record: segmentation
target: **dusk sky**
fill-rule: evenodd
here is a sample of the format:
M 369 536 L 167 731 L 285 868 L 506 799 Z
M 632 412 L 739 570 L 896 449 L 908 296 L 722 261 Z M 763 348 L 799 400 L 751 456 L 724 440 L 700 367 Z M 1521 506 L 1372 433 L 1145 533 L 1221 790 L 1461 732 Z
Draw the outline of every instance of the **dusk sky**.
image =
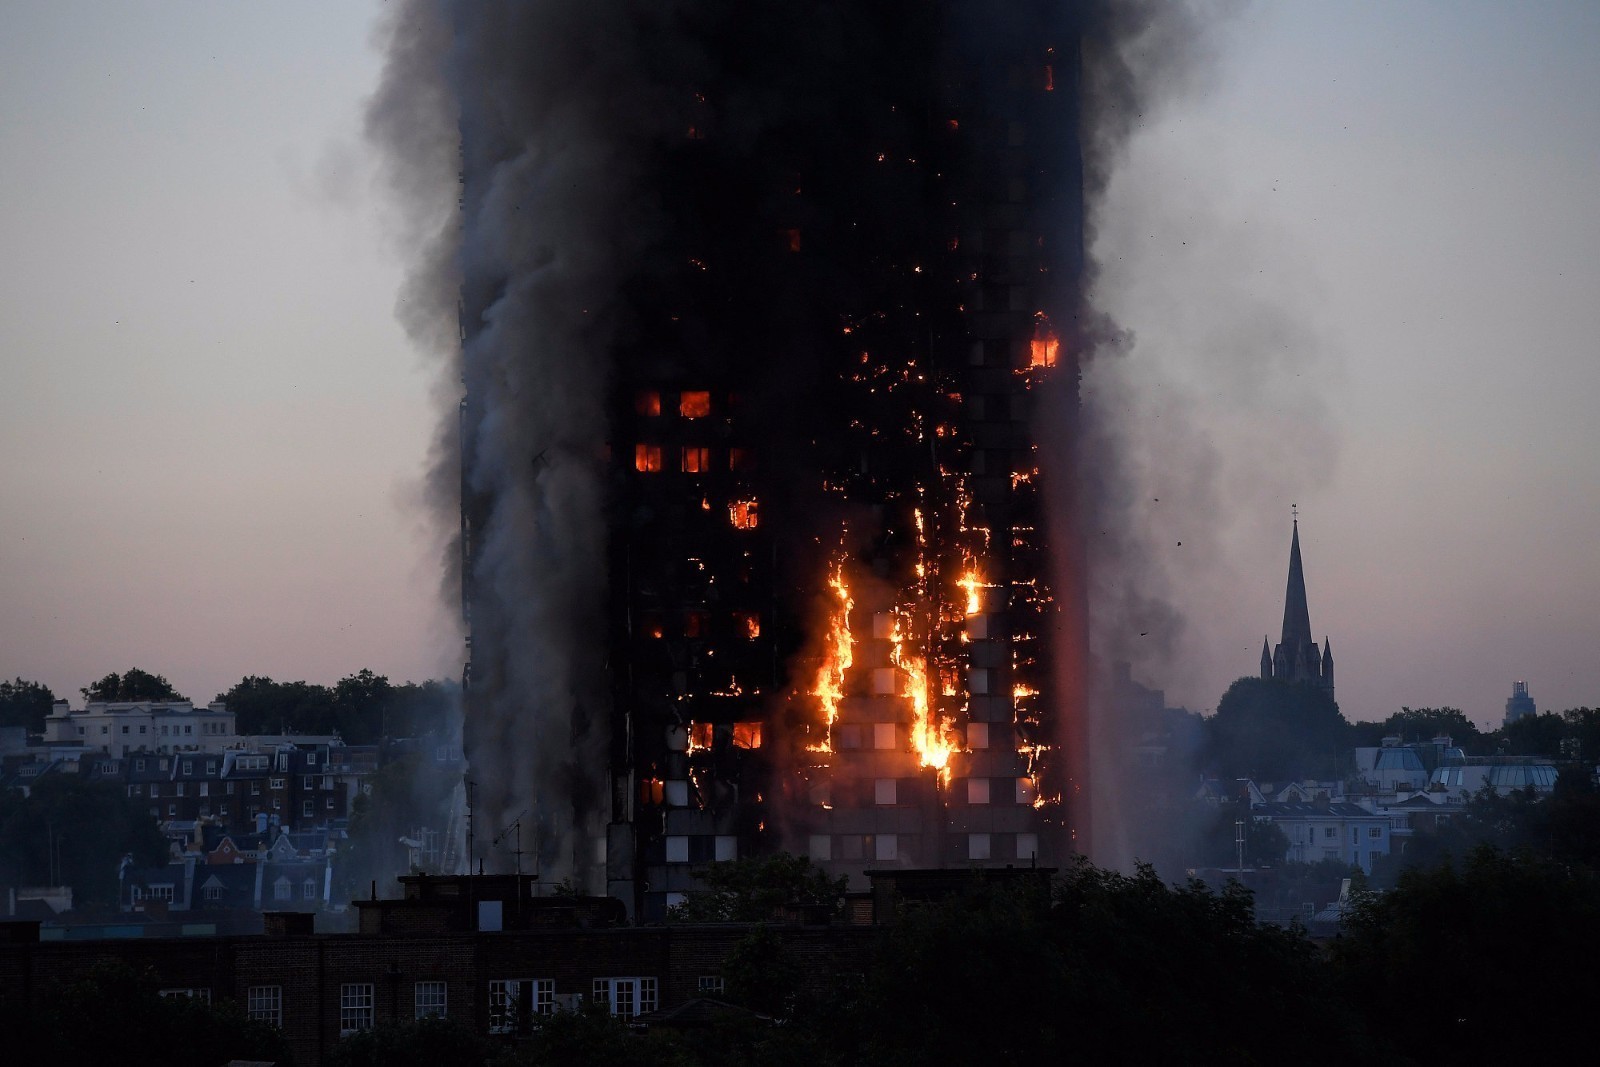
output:
M 1146 117 L 1100 210 L 1095 253 L 1105 266 L 1097 297 L 1138 339 L 1116 365 L 1090 369 L 1085 388 L 1121 418 L 1147 513 L 1139 533 L 1158 553 L 1153 571 L 1186 622 L 1172 656 L 1145 655 L 1135 673 L 1192 709 L 1212 708 L 1230 680 L 1249 672 L 1280 621 L 1292 505 L 1298 503 L 1313 630 L 1332 637 L 1341 707 L 1350 720 L 1381 718 L 1402 706 L 1458 706 L 1483 726 L 1498 725 L 1514 679 L 1525 679 L 1542 711 L 1600 704 L 1600 483 L 1600 358 L 1600 6 L 1589 2 L 1260 2 L 1217 26 L 1206 71 Z M 441 599 L 436 526 L 418 504 L 438 377 L 403 335 L 392 314 L 402 269 L 360 117 L 377 80 L 376 3 L 7 0 L 0 14 L 0 359 L 0 675 L 44 681 L 61 697 L 109 671 L 142 666 L 203 701 L 249 674 L 330 683 L 365 666 L 401 681 L 459 674 L 459 627 Z

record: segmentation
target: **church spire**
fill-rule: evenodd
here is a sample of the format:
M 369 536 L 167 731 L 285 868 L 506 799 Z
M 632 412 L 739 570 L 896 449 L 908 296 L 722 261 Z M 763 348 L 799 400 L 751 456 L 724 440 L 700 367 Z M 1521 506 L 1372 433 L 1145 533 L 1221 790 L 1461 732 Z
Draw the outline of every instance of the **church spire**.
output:
M 1306 644 L 1314 644 L 1309 623 L 1309 615 L 1298 534 L 1297 516 L 1294 522 L 1281 639 L 1281 645 L 1293 654 Z

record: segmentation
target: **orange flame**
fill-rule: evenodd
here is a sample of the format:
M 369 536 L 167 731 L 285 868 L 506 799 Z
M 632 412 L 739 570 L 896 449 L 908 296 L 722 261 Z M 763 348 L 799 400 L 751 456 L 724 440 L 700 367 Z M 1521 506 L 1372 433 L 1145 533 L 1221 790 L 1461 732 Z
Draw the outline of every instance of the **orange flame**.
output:
M 821 742 L 810 747 L 812 751 L 831 752 L 831 731 L 843 699 L 846 673 L 853 664 L 853 639 L 850 631 L 849 614 L 854 603 L 845 578 L 843 561 L 839 560 L 829 580 L 829 585 L 838 602 L 836 609 L 830 613 L 825 654 L 812 689 L 812 695 L 818 698 L 822 708 L 825 726 L 824 738 Z
M 1042 311 L 1035 314 L 1036 324 L 1035 333 L 1030 345 L 1031 351 L 1030 368 L 1044 368 L 1056 366 L 1058 359 L 1060 343 L 1047 317 Z
M 935 722 L 931 706 L 928 673 L 925 658 L 907 651 L 900 617 L 896 616 L 891 633 L 891 662 L 906 673 L 905 695 L 910 699 L 913 713 L 911 732 L 912 743 L 919 756 L 920 766 L 936 768 L 942 783 L 948 785 L 951 771 L 950 758 L 960 745 L 951 731 L 949 721 L 942 719 Z
M 974 565 L 968 569 L 956 583 L 966 594 L 966 612 L 968 616 L 979 614 L 982 609 L 982 595 L 979 591 L 986 585 L 981 574 Z

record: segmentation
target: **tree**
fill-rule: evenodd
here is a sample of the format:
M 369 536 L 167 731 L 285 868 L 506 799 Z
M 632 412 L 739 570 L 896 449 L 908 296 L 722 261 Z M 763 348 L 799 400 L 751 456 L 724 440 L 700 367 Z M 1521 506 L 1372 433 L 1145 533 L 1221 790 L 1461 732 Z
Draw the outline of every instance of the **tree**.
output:
M 1219 703 L 1216 713 L 1207 722 L 1205 757 L 1209 769 L 1225 778 L 1251 778 L 1261 781 L 1282 782 L 1310 777 L 1329 778 L 1342 776 L 1348 760 L 1349 727 L 1335 703 L 1325 691 L 1300 683 L 1246 676 L 1234 682 Z
M 13 681 L 0 681 L 0 728 L 22 726 L 31 734 L 43 733 L 46 719 L 55 701 L 53 693 L 47 686 L 18 677 Z
M 392 688 L 386 676 L 375 675 L 370 669 L 364 669 L 342 679 L 334 687 L 334 711 L 338 731 L 346 742 L 352 744 L 368 744 L 376 741 L 386 733 L 385 713 L 391 697 Z
M 236 731 L 244 735 L 296 733 L 331 734 L 336 728 L 333 692 L 327 687 L 300 681 L 280 683 L 264 676 L 247 676 L 233 687 L 217 696 L 235 715 Z
M 1403 871 L 1394 890 L 1358 897 L 1341 938 L 1330 946 L 1338 987 L 1349 1004 L 1395 1040 L 1399 1052 L 1419 1062 L 1492 1062 L 1527 1058 L 1531 1041 L 1543 1058 L 1591 1053 L 1589 1013 L 1600 986 L 1590 962 L 1600 950 L 1600 884 L 1594 873 L 1482 846 L 1460 861 Z
M 848 878 L 831 879 L 807 858 L 782 853 L 772 855 L 713 863 L 697 870 L 698 887 L 689 893 L 684 902 L 673 909 L 671 916 L 674 920 L 689 922 L 761 922 L 771 920 L 780 909 L 793 905 L 814 905 L 836 911 L 843 897 Z
M 335 870 L 338 891 L 349 899 L 358 895 L 375 879 L 382 886 L 390 886 L 398 875 L 411 873 L 406 850 L 399 840 L 424 827 L 442 831 L 447 825 L 454 792 L 462 781 L 457 770 L 440 765 L 420 754 L 412 753 L 388 762 L 369 778 L 370 791 L 354 799 L 346 844 L 341 848 Z
M 323 1059 L 327 1067 L 479 1067 L 490 1062 L 495 1052 L 495 1046 L 477 1034 L 469 1024 L 456 1019 L 431 1017 L 394 1025 L 383 1025 L 354 1034 L 340 1041 Z
M 1238 863 L 1239 853 L 1236 841 L 1237 823 L 1243 822 L 1244 839 L 1243 858 L 1246 865 L 1252 867 L 1273 866 L 1281 864 L 1289 848 L 1289 842 L 1282 829 L 1270 821 L 1254 819 L 1247 804 L 1220 804 L 1202 843 L 1202 862 L 1210 866 L 1232 869 Z
M 112 783 L 88 781 L 77 775 L 54 773 L 38 778 L 25 798 L 19 789 L 0 794 L 0 883 L 44 885 L 54 883 L 73 887 L 75 907 L 116 904 L 119 895 L 118 866 L 122 856 L 131 855 L 136 864 L 149 866 L 163 862 L 167 853 L 166 843 L 149 811 Z
M 149 673 L 138 668 L 132 668 L 120 675 L 114 672 L 80 689 L 86 701 L 183 701 L 187 699 L 179 693 L 164 676 Z
M 1547 712 L 1541 714 L 1525 716 L 1503 726 L 1499 733 L 1499 747 L 1510 755 L 1558 758 L 1562 756 L 1561 745 L 1571 730 L 1571 725 L 1562 715 Z
M 1452 707 L 1416 708 L 1402 707 L 1401 711 L 1391 715 L 1384 723 L 1385 736 L 1398 736 L 1407 742 L 1427 742 L 1438 736 L 1450 736 L 1454 745 L 1475 754 L 1485 754 L 1485 737 L 1461 710 Z

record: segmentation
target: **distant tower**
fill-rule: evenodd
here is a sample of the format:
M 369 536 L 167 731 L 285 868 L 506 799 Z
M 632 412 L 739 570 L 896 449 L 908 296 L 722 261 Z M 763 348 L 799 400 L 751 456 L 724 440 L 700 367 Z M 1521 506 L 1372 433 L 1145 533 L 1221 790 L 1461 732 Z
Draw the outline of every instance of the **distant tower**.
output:
M 1535 716 L 1537 712 L 1535 703 L 1529 694 L 1527 685 L 1523 680 L 1514 681 L 1512 694 L 1505 703 L 1505 715 L 1503 725 L 1508 726 L 1520 718 Z
M 1280 643 L 1268 654 L 1268 639 L 1264 637 L 1260 668 L 1261 677 L 1306 683 L 1326 691 L 1331 700 L 1334 695 L 1334 667 L 1330 643 L 1325 636 L 1323 648 L 1319 651 L 1311 631 L 1296 517 L 1293 529 L 1284 612 Z

